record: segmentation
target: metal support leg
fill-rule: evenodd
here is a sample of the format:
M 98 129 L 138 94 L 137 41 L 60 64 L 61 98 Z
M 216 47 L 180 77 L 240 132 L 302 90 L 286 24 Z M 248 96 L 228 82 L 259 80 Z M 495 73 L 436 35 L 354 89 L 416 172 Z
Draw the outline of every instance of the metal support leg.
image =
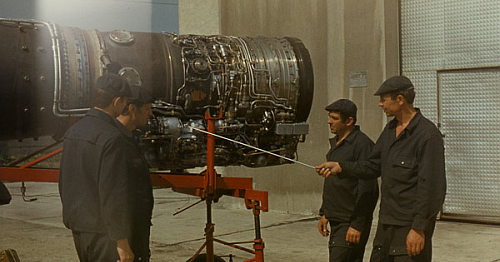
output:
M 261 237 L 260 219 L 260 214 L 259 216 L 260 211 L 259 213 L 255 214 L 254 215 L 255 232 L 255 239 L 260 239 Z
M 214 155 L 215 147 L 215 138 L 211 135 L 207 135 L 207 170 L 205 174 L 205 187 L 205 194 L 207 206 L 207 222 L 205 231 L 206 237 L 206 262 L 214 262 L 214 250 L 213 245 L 214 239 L 213 235 L 214 229 L 214 225 L 212 222 L 212 214 L 211 205 L 217 190 L 216 180 L 215 163 Z M 219 110 L 219 115 L 215 117 L 211 116 L 208 108 L 205 115 L 207 122 L 207 131 L 211 133 L 215 133 L 215 120 L 221 118 L 222 114 L 222 110 Z
M 207 200 L 207 221 L 205 230 L 206 240 L 206 262 L 214 262 L 214 249 L 213 245 L 214 239 L 213 235 L 214 231 L 214 225 L 212 222 L 211 204 L 211 200 Z
M 253 209 L 255 228 L 255 236 L 254 243 L 253 247 L 255 251 L 255 261 L 258 262 L 264 262 L 264 253 L 263 251 L 265 246 L 261 236 L 260 215 L 260 210 L 258 209 L 259 203 L 260 202 L 256 201 L 255 202 L 252 209 Z

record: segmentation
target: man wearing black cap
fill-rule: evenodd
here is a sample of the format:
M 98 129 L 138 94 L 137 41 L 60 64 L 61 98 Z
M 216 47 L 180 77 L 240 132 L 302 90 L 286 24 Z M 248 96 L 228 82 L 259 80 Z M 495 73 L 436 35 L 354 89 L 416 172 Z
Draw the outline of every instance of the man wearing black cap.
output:
M 365 180 L 352 177 L 341 179 L 337 176 L 330 176 L 324 180 L 323 201 L 320 211 L 321 218 L 318 224 L 318 229 L 321 235 L 328 236 L 328 224 L 330 225 L 329 262 L 362 262 L 371 227 L 373 211 L 378 199 L 378 184 L 376 179 Z M 359 161 L 366 160 L 372 150 L 374 144 L 372 140 L 362 132 L 356 124 L 357 107 L 353 102 L 347 99 L 340 99 L 324 108 L 328 111 L 330 131 L 337 136 L 330 140 L 330 149 L 326 156 L 327 161 Z
M 149 166 L 145 158 L 139 145 L 139 138 L 140 132 L 137 128 L 143 127 L 147 125 L 149 119 L 152 115 L 152 103 L 154 100 L 152 94 L 147 89 L 131 86 L 132 96 L 128 100 L 126 105 L 121 114 L 117 119 L 122 125 L 118 126 L 127 139 L 127 144 L 130 149 L 126 152 L 127 156 L 127 161 L 131 164 L 128 170 L 135 175 L 131 179 L 134 186 L 130 194 L 134 212 L 132 215 L 132 235 L 129 240 L 136 261 L 149 261 L 150 255 L 149 243 L 152 212 L 154 203 Z
M 134 131 L 138 128 L 141 128 L 147 125 L 148 120 L 152 115 L 152 104 L 154 100 L 152 93 L 148 90 L 144 88 L 132 87 L 131 89 L 132 93 L 132 97 L 128 98 L 127 104 L 117 119 L 130 131 Z
M 123 110 L 131 93 L 128 83 L 118 75 L 108 74 L 98 78 L 92 90 L 92 99 L 94 108 L 89 111 L 86 116 L 73 125 L 64 135 L 63 151 L 60 168 L 59 188 L 63 209 L 63 221 L 66 227 L 72 230 L 74 241 L 80 261 L 94 262 L 99 261 L 134 261 L 134 255 L 130 247 L 130 240 L 132 236 L 132 215 L 135 211 L 130 192 L 134 192 L 134 186 L 133 174 L 130 169 L 127 153 L 131 150 L 126 138 L 120 129 L 120 123 L 115 119 Z
M 444 149 L 442 135 L 434 124 L 423 116 L 418 108 L 413 108 L 413 102 L 415 95 L 411 81 L 405 76 L 395 76 L 386 80 L 375 94 L 380 96 L 379 106 L 383 109 L 387 116 L 394 117 L 386 126 L 379 138 L 372 153 L 367 161 L 355 162 L 326 162 L 316 167 L 318 173 L 323 176 L 328 177 L 336 172 L 340 178 L 347 177 L 373 178 L 381 176 L 382 180 L 381 190 L 382 194 L 377 232 L 375 238 L 371 261 L 432 261 L 432 237 L 435 225 L 435 219 L 444 201 L 446 190 L 446 184 L 444 158 Z

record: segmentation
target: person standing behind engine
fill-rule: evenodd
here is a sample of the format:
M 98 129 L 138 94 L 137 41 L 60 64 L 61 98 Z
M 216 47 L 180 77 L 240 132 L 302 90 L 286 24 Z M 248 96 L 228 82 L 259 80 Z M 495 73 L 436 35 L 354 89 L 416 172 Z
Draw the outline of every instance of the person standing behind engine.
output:
M 329 248 L 329 262 L 362 262 L 372 223 L 372 214 L 378 199 L 378 184 L 376 179 L 365 180 L 354 178 L 341 179 L 337 176 L 330 176 L 324 180 L 323 200 L 320 212 L 321 217 L 318 225 L 318 229 L 321 235 L 326 236 L 330 233 Z M 328 111 L 330 131 L 337 136 L 330 140 L 330 148 L 326 157 L 327 161 L 357 161 L 366 160 L 372 150 L 374 144 L 372 140 L 360 130 L 359 126 L 355 125 L 357 117 L 357 107 L 353 102 L 347 99 L 340 99 L 324 108 Z M 328 223 L 331 227 L 328 232 Z
M 133 192 L 131 192 L 132 201 L 135 211 L 132 217 L 132 225 L 131 248 L 135 256 L 135 261 L 146 262 L 150 260 L 150 253 L 149 244 L 152 213 L 154 203 L 149 166 L 143 154 L 139 144 L 139 139 L 140 131 L 136 128 L 141 128 L 147 125 L 149 119 L 152 115 L 152 108 L 153 96 L 149 91 L 143 88 L 136 87 L 132 87 L 132 97 L 128 99 L 127 105 L 117 119 L 121 123 L 120 128 L 121 132 L 127 137 L 127 143 L 130 149 L 127 153 L 128 154 L 127 161 L 130 161 L 131 172 L 135 175 L 131 178 L 135 186 Z

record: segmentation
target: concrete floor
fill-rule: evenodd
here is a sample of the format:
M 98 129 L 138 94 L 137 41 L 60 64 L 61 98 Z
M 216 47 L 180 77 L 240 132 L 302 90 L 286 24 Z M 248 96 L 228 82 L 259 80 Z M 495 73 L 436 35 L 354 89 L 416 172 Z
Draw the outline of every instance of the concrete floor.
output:
M 49 261 L 78 261 L 70 232 L 61 222 L 61 206 L 56 183 L 27 183 L 28 189 L 27 194 L 39 200 L 32 202 L 24 202 L 20 195 L 20 183 L 5 183 L 14 196 L 10 205 L 0 206 L 0 250 L 11 248 L 16 249 L 22 262 Z M 203 243 L 206 218 L 205 204 L 201 203 L 174 217 L 173 213 L 197 201 L 197 198 L 175 193 L 168 189 L 155 189 L 155 206 L 151 239 L 152 261 L 187 261 Z M 327 238 L 321 237 L 317 231 L 317 218 L 313 216 L 283 213 L 270 211 L 261 215 L 262 236 L 265 242 L 265 261 L 328 261 L 327 246 Z M 500 226 L 442 221 L 438 221 L 433 241 L 434 253 L 433 261 L 442 262 L 489 262 L 500 261 L 500 250 L 497 245 L 500 241 Z M 216 237 L 226 241 L 251 241 L 254 237 L 253 216 L 251 211 L 238 207 L 232 199 L 222 198 L 213 208 L 213 219 Z M 215 253 L 222 256 L 235 255 L 234 261 L 243 261 L 252 257 L 247 253 L 215 243 Z M 366 258 L 370 252 L 372 235 L 368 244 Z

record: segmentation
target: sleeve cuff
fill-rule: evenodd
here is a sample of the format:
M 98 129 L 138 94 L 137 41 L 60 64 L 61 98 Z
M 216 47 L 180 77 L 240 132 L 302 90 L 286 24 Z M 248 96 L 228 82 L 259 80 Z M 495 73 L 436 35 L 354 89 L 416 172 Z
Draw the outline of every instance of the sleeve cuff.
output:
M 351 220 L 350 227 L 351 227 L 359 231 L 364 231 L 365 227 L 366 221 L 364 218 L 358 217 L 357 218 L 352 221 Z
M 429 221 L 428 219 L 425 219 L 419 216 L 416 216 L 412 224 L 411 228 L 414 229 L 420 229 L 425 230 Z
M 319 210 L 319 215 L 321 216 L 325 215 L 325 213 L 323 209 L 323 208 L 322 206 Z
M 348 165 L 347 162 L 338 162 L 339 166 L 341 167 L 342 171 L 341 173 L 337 174 L 339 178 L 341 178 L 346 177 L 347 171 L 347 169 L 346 171 Z
M 116 230 L 118 231 L 109 232 L 109 236 L 111 240 L 116 241 L 120 239 L 129 238 L 130 236 L 129 232 L 126 231 L 128 230 Z

